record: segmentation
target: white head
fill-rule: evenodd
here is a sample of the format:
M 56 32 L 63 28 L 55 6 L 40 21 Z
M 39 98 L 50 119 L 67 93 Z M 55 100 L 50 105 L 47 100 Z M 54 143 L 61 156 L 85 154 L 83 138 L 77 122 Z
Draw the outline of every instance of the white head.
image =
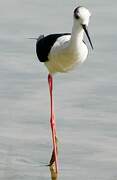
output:
M 88 9 L 84 8 L 86 7 L 78 6 L 80 7 L 75 8 L 74 13 L 74 18 L 76 22 L 81 24 L 82 25 L 83 24 L 87 26 L 88 26 L 89 20 L 89 19 L 91 15 Z
M 74 22 L 77 27 L 79 27 L 83 28 L 87 36 L 89 41 L 92 48 L 93 50 L 93 46 L 87 29 L 89 22 L 89 21 L 91 14 L 88 9 L 84 8 L 86 7 L 78 6 L 80 7 L 75 8 L 74 13 Z

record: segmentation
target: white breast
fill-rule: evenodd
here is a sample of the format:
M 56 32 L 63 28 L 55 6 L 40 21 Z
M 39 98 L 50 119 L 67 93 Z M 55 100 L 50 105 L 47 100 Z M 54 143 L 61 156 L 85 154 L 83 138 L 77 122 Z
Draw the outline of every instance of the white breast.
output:
M 45 64 L 47 67 L 50 73 L 62 72 L 66 72 L 72 69 L 77 65 L 75 64 L 79 64 L 85 60 L 87 56 L 88 52 L 86 45 L 84 43 L 80 44 L 80 47 L 78 46 L 74 48 L 70 46 L 70 41 L 71 35 L 67 35 L 59 38 L 57 40 L 52 48 L 48 57 L 49 60 L 45 62 Z

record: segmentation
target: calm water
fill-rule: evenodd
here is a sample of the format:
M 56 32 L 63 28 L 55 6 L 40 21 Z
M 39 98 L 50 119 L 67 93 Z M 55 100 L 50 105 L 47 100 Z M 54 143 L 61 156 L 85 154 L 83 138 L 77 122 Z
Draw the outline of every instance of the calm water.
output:
M 77 1 L 66 0 L 62 1 L 46 0 L 0 0 L 0 91 L 0 180 L 50 180 L 50 174 L 49 169 L 43 165 L 48 163 L 51 153 L 51 134 L 49 124 L 49 97 L 47 81 L 47 71 L 45 67 L 39 63 L 35 54 L 35 41 L 27 39 L 30 37 L 36 37 L 42 33 L 47 34 L 55 32 L 67 32 L 71 31 L 72 21 L 72 14 L 73 8 L 77 5 Z M 95 49 L 93 52 L 90 50 L 88 61 L 74 71 L 64 75 L 59 74 L 55 76 L 55 86 L 54 90 L 55 100 L 55 106 L 59 141 L 59 153 L 60 169 L 59 180 L 117 180 L 117 63 L 116 59 L 117 55 L 117 47 L 116 43 L 117 35 L 117 10 L 116 12 L 117 1 L 113 0 L 111 1 L 83 0 L 82 5 L 87 6 L 92 12 L 92 16 L 89 29 Z

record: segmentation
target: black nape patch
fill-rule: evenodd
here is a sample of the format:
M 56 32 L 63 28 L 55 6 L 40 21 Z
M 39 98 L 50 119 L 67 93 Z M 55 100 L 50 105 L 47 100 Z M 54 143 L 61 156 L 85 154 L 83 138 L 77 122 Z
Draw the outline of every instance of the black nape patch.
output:
M 39 38 L 37 40 L 36 46 L 36 50 L 37 56 L 40 62 L 44 62 L 48 61 L 48 56 L 51 49 L 55 42 L 56 42 L 57 38 L 58 38 L 65 35 L 71 35 L 71 33 L 61 33 L 59 34 L 51 34 L 45 37 L 44 36 L 44 35 L 39 36 Z
M 74 16 L 77 20 L 78 18 L 79 20 L 78 9 L 77 7 L 74 11 Z
M 81 6 L 77 6 L 79 7 L 75 8 L 74 12 L 74 16 L 77 20 L 78 19 L 81 17 L 77 14 L 79 13 L 79 8 L 83 7 Z

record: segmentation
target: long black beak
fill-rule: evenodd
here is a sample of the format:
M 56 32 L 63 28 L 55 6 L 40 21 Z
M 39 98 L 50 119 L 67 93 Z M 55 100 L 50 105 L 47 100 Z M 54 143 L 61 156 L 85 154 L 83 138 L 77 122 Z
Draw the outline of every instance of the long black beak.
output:
M 92 48 L 92 50 L 93 48 L 94 50 L 93 45 L 90 38 L 87 27 L 86 25 L 82 24 L 82 26 L 86 34 Z

